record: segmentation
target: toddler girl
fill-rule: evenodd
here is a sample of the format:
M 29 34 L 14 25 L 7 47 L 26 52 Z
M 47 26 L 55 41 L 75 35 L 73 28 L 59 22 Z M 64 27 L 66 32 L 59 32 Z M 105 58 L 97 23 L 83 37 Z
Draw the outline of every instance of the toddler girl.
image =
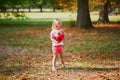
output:
M 54 19 L 52 25 L 52 31 L 50 33 L 50 38 L 52 42 L 52 50 L 53 54 L 52 63 L 52 71 L 56 71 L 56 59 L 57 55 L 60 55 L 60 59 L 62 64 L 62 67 L 65 67 L 63 57 L 63 43 L 64 37 L 64 33 L 62 29 L 62 22 L 58 19 Z

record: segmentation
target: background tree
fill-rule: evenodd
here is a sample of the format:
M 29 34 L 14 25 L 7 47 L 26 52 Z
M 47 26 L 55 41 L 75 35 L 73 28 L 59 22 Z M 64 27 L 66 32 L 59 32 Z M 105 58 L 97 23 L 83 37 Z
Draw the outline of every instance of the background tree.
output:
M 36 2 L 35 6 L 36 4 L 39 9 L 40 7 L 40 12 L 43 12 L 43 7 L 46 6 L 46 5 L 48 1 L 46 0 L 36 0 L 35 4 Z
M 29 12 L 31 12 L 31 8 L 33 8 L 37 6 L 37 1 L 39 0 L 28 0 L 28 6 Z
M 0 11 L 2 12 L 6 12 L 6 11 L 10 4 L 10 1 L 8 0 L 0 0 Z
M 80 27 L 81 28 L 92 28 L 93 27 L 92 24 L 90 17 L 89 11 L 88 0 L 77 0 L 77 9 L 78 7 L 77 13 L 77 17 L 76 26 Z
M 120 1 L 118 0 L 91 0 L 93 1 L 97 3 L 98 3 L 99 9 L 99 16 L 98 23 L 109 23 L 108 11 L 111 7 L 111 6 L 115 5 L 119 5 Z
M 58 1 L 59 0 L 50 0 L 49 3 L 50 1 L 50 5 L 53 9 L 53 12 L 57 11 L 56 10 L 57 5 Z
M 108 7 L 110 2 L 108 1 L 110 0 L 99 0 L 100 4 L 99 5 L 99 16 L 98 23 L 109 23 L 108 12 Z
M 93 10 L 98 10 L 99 1 L 97 0 L 89 0 L 89 9 L 95 11 Z
M 58 6 L 59 6 L 61 10 L 62 8 L 62 11 L 71 11 L 76 10 L 76 6 L 77 2 L 76 0 L 59 0 L 58 2 Z
M 31 8 L 39 8 L 41 13 L 43 10 L 43 6 L 45 6 L 47 1 L 45 0 L 24 0 L 24 3 L 29 10 L 29 12 L 31 12 Z
M 14 9 L 14 7 L 17 11 L 18 13 L 19 11 L 19 9 L 24 7 L 26 4 L 27 3 L 26 0 L 9 0 L 10 3 L 9 6 Z
M 117 15 L 119 13 L 120 9 L 120 0 L 110 0 L 108 11 L 110 12 L 110 10 L 115 13 L 116 15 L 116 9 L 117 11 Z M 111 9 L 112 9 L 113 10 L 111 10 Z

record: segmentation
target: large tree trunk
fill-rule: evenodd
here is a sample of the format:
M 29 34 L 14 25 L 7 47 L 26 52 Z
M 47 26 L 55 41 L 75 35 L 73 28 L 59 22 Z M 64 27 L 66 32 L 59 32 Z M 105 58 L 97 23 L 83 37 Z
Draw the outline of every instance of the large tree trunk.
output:
M 29 7 L 28 10 L 28 12 L 31 12 L 31 7 Z
M 109 4 L 108 0 L 104 3 L 105 4 L 100 5 L 99 10 L 99 16 L 98 23 L 109 23 L 108 12 L 108 4 Z M 103 0 L 100 0 L 100 3 L 103 3 Z
M 43 7 L 44 6 L 40 5 L 39 4 L 40 12 L 43 12 Z
M 92 28 L 93 27 L 92 24 L 90 17 L 88 4 L 88 0 L 77 0 L 78 2 L 77 1 L 78 5 L 77 8 L 78 6 L 77 17 L 76 26 L 80 27 L 81 28 Z
M 0 6 L 1 10 L 1 12 L 6 12 L 7 8 L 5 7 Z
M 11 6 L 12 12 L 14 12 L 15 7 L 13 6 Z
M 43 12 L 43 7 L 41 5 L 40 10 L 40 12 Z
M 17 12 L 19 12 L 19 8 L 17 8 Z
M 56 10 L 56 9 L 53 5 L 53 12 L 57 11 Z

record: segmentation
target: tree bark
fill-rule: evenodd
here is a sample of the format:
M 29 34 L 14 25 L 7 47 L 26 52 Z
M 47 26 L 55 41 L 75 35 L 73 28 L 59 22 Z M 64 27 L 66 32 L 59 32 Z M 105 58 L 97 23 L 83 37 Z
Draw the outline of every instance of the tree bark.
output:
M 40 12 L 43 12 L 43 8 L 41 4 L 39 7 L 40 8 Z
M 31 7 L 29 7 L 28 10 L 28 12 L 31 12 Z
M 43 12 L 43 7 L 40 3 L 38 7 L 40 10 L 40 12 Z
M 76 0 L 78 1 L 77 4 L 78 2 L 77 7 L 78 7 L 77 16 L 76 26 L 82 28 L 93 28 L 92 23 L 90 17 L 88 4 L 88 0 Z
M 53 12 L 57 11 L 56 10 L 55 6 L 53 6 Z
M 104 3 L 105 4 L 100 5 L 99 10 L 99 16 L 98 23 L 109 23 L 108 12 L 108 4 L 109 4 L 108 0 Z M 102 1 L 103 0 L 99 0 L 101 1 Z M 101 2 L 101 3 L 102 3 L 103 2 Z

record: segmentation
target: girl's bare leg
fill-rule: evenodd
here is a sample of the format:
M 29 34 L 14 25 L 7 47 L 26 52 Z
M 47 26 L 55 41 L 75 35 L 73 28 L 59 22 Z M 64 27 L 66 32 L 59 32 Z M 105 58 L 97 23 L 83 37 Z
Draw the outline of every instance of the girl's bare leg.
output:
M 52 64 L 52 71 L 56 71 L 56 60 L 57 54 L 54 54 L 53 52 Z
M 63 58 L 63 54 L 61 52 L 60 57 L 63 69 L 64 67 L 65 69 L 64 59 Z

